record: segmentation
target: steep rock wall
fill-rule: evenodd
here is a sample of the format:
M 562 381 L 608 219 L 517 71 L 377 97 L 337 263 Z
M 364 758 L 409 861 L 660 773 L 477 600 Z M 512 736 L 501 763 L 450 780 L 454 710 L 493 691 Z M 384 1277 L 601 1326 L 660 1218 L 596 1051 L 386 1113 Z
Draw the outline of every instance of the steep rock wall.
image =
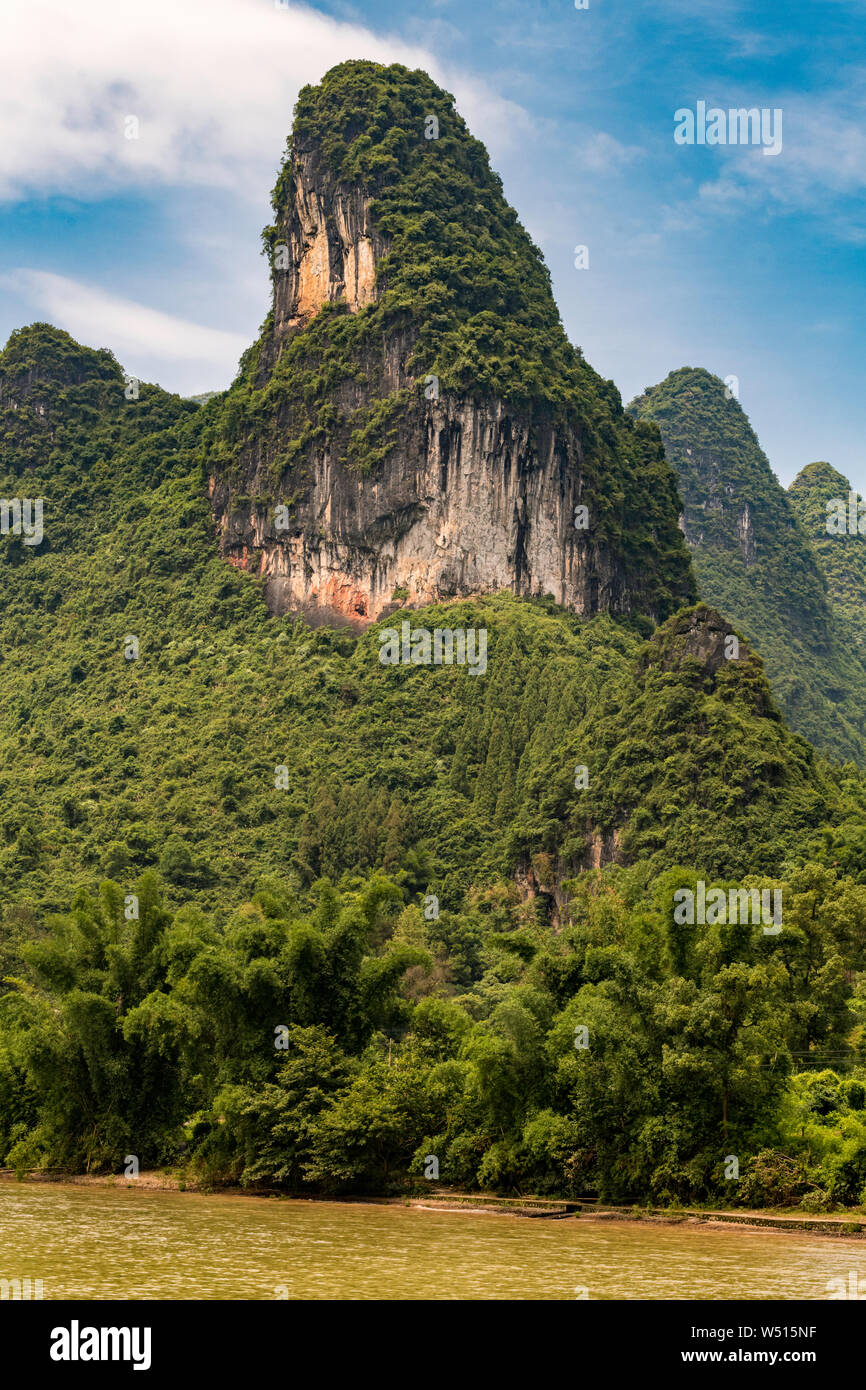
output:
M 274 344 L 277 348 L 288 331 L 303 327 L 325 303 L 342 299 L 353 312 L 376 299 L 375 273 L 377 264 L 387 250 L 387 242 L 372 224 L 369 195 L 359 188 L 342 185 L 322 162 L 316 150 L 300 148 L 291 162 L 291 197 L 277 221 L 277 246 L 285 248 L 286 274 L 274 273 Z M 282 266 L 279 253 L 274 261 L 278 267 Z
M 579 442 L 548 425 L 535 428 L 499 401 L 481 403 L 446 398 L 409 411 L 399 427 L 400 441 L 376 477 L 351 476 L 327 450 L 317 459 L 310 486 L 287 534 L 278 530 L 275 504 L 233 506 L 231 488 L 217 476 L 210 479 L 210 494 L 219 520 L 222 550 L 235 565 L 257 571 L 265 578 L 269 605 L 274 612 L 317 609 L 361 623 L 379 618 L 398 596 L 411 605 L 504 588 L 523 595 L 551 595 L 580 614 L 627 611 L 630 594 L 616 556 L 573 522 L 582 495 Z M 255 467 L 242 483 L 244 496 L 256 493 L 258 479 Z

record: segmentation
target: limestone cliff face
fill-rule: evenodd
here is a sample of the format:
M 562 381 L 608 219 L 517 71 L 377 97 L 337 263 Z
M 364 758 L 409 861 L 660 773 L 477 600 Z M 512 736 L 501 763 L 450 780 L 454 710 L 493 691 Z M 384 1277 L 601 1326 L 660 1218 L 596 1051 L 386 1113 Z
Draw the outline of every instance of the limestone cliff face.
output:
M 573 522 L 583 496 L 579 440 L 548 425 L 536 426 L 499 400 L 481 402 L 447 397 L 408 409 L 398 429 L 398 444 L 375 477 L 353 477 L 326 448 L 316 460 L 309 489 L 287 533 L 279 532 L 274 504 L 234 504 L 230 485 L 215 476 L 210 479 L 211 498 L 219 521 L 223 551 L 233 563 L 263 575 L 271 611 L 303 610 L 326 621 L 337 615 L 359 624 L 377 619 L 398 601 L 413 605 L 505 588 L 522 595 L 550 595 L 580 614 L 628 611 L 632 594 L 616 556 Z M 246 496 L 267 488 L 254 463 L 242 486 Z
M 683 546 L 677 583 L 667 586 L 643 556 L 658 542 L 659 529 L 648 515 L 656 508 L 666 529 L 659 546 L 672 555 L 680 544 L 675 488 L 657 442 L 654 446 L 672 502 L 648 482 L 646 497 L 624 493 L 621 480 L 606 477 L 607 451 L 622 448 L 629 469 L 641 468 L 638 432 L 564 337 L 538 254 L 505 203 L 482 149 L 459 124 L 453 146 L 470 170 L 453 178 L 464 205 L 439 217 L 446 186 L 448 121 L 458 122 L 449 99 L 423 74 L 348 63 L 327 76 L 335 82 L 319 109 L 308 97 L 306 123 L 296 121 L 291 150 L 275 190 L 275 222 L 266 232 L 272 262 L 273 307 L 242 386 L 230 392 L 225 416 L 231 463 L 213 454 L 208 486 L 224 554 L 232 564 L 263 576 L 272 612 L 301 611 L 314 621 L 368 624 L 396 607 L 504 589 L 523 595 L 550 595 L 579 614 L 644 612 L 657 619 L 663 606 L 689 599 L 692 581 Z M 493 368 L 483 390 L 439 387 L 442 352 L 425 355 L 429 322 L 473 326 L 470 357 L 489 342 L 494 363 L 506 358 L 501 341 L 521 315 L 531 324 L 525 339 L 545 367 L 564 356 L 596 415 L 584 423 L 565 399 L 510 399 Z M 382 215 L 382 187 L 347 174 L 327 151 L 366 141 L 368 128 L 380 135 L 386 200 L 407 167 L 439 180 L 423 210 L 428 185 L 418 177 L 395 214 Z M 376 98 L 365 121 L 349 99 L 341 125 L 311 130 L 331 118 L 344 84 L 358 79 L 358 106 L 373 82 Z M 443 146 L 422 138 L 423 113 L 434 103 L 441 112 Z M 644 538 L 626 560 L 622 543 L 633 517 Z M 382 114 L 382 83 L 393 88 L 393 129 Z M 472 260 L 478 243 L 490 248 L 491 269 Z M 517 310 L 496 304 L 503 278 Z M 357 463 L 361 446 L 374 462 Z
M 376 299 L 375 269 L 387 249 L 387 241 L 372 224 L 369 195 L 357 187 L 345 187 L 323 163 L 315 147 L 297 150 L 290 166 L 291 196 L 277 222 L 277 252 L 274 258 L 274 316 L 276 345 L 289 330 L 303 327 L 325 303 L 343 299 L 352 312 Z

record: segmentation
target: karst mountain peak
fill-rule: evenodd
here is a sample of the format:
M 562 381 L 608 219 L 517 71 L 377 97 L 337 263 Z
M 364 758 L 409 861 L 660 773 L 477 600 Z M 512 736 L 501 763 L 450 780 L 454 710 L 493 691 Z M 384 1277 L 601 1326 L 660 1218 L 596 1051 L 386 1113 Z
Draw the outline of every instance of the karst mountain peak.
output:
M 677 523 L 677 490 L 654 427 L 635 426 L 623 413 L 617 390 L 595 374 L 564 334 L 543 260 L 504 197 L 500 181 L 446 93 L 423 72 L 351 61 L 332 69 L 318 86 L 302 89 L 264 240 L 272 267 L 273 307 L 207 438 L 207 468 L 223 553 L 234 565 L 263 575 L 272 612 L 302 611 L 312 619 L 364 625 L 403 604 L 411 606 L 505 589 L 524 596 L 547 595 L 584 617 L 600 611 L 659 619 L 693 596 L 693 578 Z

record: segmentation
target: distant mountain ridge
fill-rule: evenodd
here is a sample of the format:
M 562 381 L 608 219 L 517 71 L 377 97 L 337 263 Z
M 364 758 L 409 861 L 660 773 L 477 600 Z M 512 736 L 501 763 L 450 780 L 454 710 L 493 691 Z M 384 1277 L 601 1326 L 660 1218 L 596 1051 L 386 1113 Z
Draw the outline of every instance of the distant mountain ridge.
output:
M 805 524 L 806 484 L 787 493 L 775 476 L 740 405 L 720 379 L 703 369 L 683 367 L 635 399 L 626 409 L 636 418 L 658 424 L 669 460 L 676 470 L 684 504 L 681 524 L 692 555 L 701 596 L 722 612 L 751 639 L 764 659 L 771 685 L 793 727 L 833 757 L 866 763 L 866 649 L 852 644 L 835 589 L 829 589 L 824 565 L 832 554 L 823 544 L 817 519 Z M 827 476 L 821 486 L 836 486 Z
M 826 462 L 820 461 L 805 466 L 787 489 L 790 500 L 826 576 L 828 598 L 837 616 L 844 624 L 851 637 L 850 646 L 866 662 L 866 535 L 860 528 L 861 523 L 866 527 L 862 510 L 863 498 L 851 486 L 847 478 Z M 856 532 L 846 529 L 842 534 L 828 529 L 828 518 L 835 518 L 839 503 L 853 516 Z

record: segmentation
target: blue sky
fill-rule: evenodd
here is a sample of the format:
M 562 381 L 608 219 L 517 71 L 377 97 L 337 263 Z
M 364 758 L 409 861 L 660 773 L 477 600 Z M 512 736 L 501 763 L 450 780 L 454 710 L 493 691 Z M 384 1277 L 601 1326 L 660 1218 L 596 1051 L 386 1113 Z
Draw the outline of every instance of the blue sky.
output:
M 505 192 L 546 257 L 565 328 L 599 372 L 614 379 L 626 400 L 684 364 L 739 378 L 739 396 L 778 475 L 787 483 L 806 462 L 825 457 L 866 492 L 866 393 L 862 384 L 866 342 L 866 0 L 593 0 L 579 11 L 572 0 L 383 0 L 357 5 L 331 0 L 305 6 L 262 0 L 30 0 L 6 0 L 0 25 L 0 340 L 24 322 L 48 318 L 94 346 L 110 346 L 130 372 L 185 394 L 224 387 L 266 312 L 269 290 L 258 238 L 298 87 L 354 55 L 426 67 L 451 92 L 503 178 Z M 680 146 L 674 142 L 674 112 L 701 100 L 718 107 L 777 107 L 783 112 L 783 148 L 774 158 L 751 146 Z M 574 268 L 576 245 L 589 247 L 589 269 Z M 138 139 L 126 139 L 130 115 L 139 121 Z

